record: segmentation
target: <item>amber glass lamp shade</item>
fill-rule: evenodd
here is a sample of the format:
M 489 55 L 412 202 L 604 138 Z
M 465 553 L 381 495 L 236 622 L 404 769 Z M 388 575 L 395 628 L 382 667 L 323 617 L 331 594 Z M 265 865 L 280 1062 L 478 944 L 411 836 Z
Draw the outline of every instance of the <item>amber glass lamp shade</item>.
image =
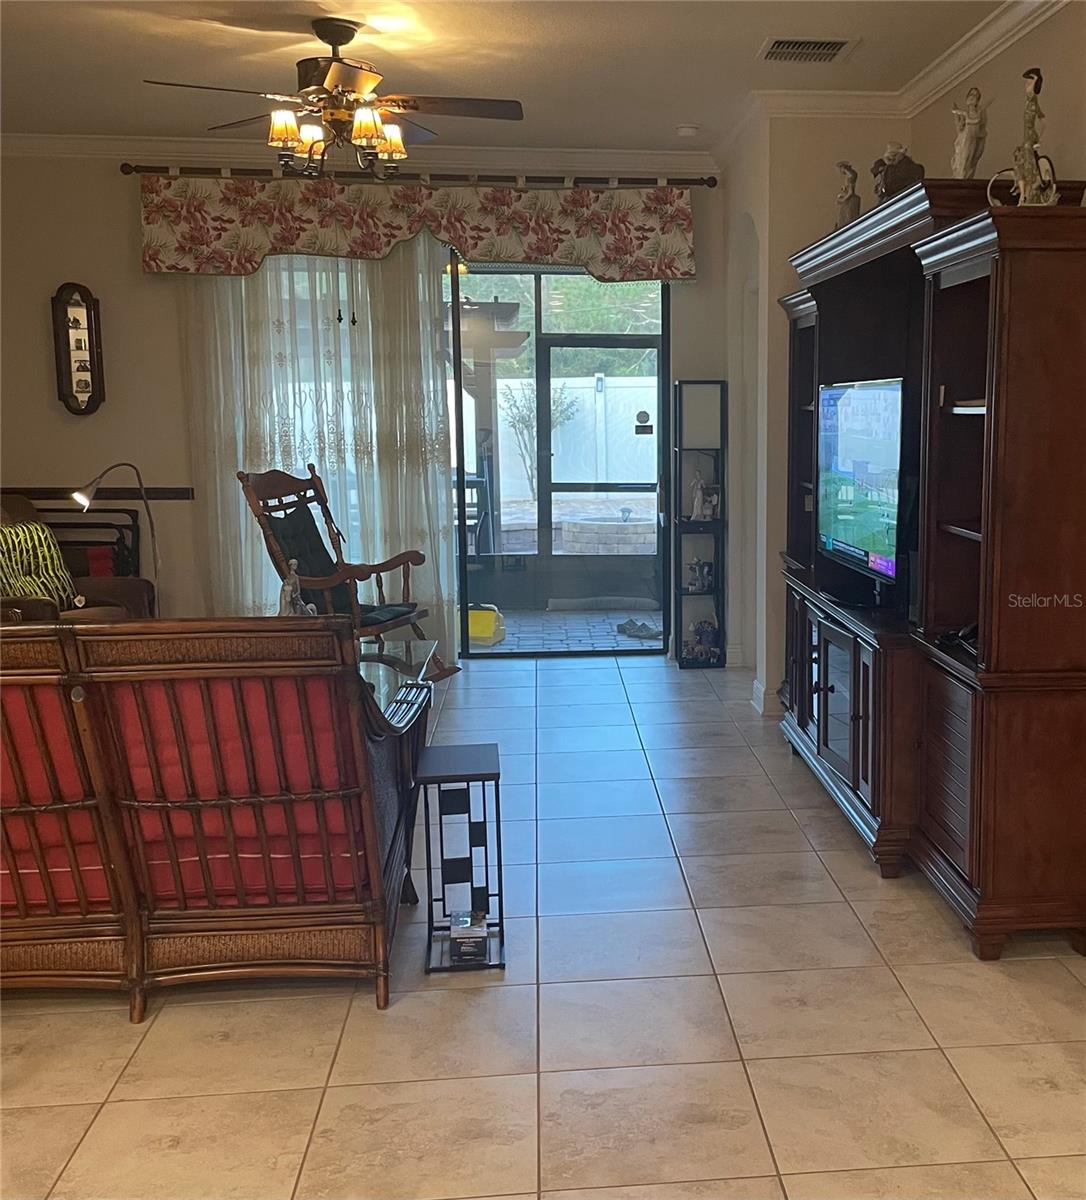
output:
M 305 123 L 300 127 L 298 143 L 295 147 L 295 154 L 302 157 L 313 156 L 319 156 L 323 151 L 324 147 L 325 133 L 322 125 L 314 123 Z
M 383 125 L 384 137 L 377 147 L 379 156 L 384 159 L 397 160 L 407 159 L 407 155 L 402 136 L 401 127 L 395 124 L 387 123 Z
M 363 105 L 355 110 L 350 141 L 355 145 L 360 147 L 377 148 L 384 139 L 385 135 L 380 116 L 376 109 Z
M 299 145 L 301 139 L 295 112 L 291 110 L 277 110 L 271 113 L 268 141 L 269 147 L 293 150 Z

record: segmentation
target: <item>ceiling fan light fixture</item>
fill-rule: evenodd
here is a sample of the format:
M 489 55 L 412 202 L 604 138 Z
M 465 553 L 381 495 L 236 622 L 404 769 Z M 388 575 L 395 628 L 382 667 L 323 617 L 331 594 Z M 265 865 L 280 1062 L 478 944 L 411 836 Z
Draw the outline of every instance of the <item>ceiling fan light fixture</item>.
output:
M 296 149 L 301 141 L 301 137 L 295 112 L 291 110 L 276 110 L 271 113 L 268 140 L 268 147 L 290 150 Z
M 301 125 L 299 132 L 299 140 L 294 150 L 296 156 L 308 158 L 320 156 L 324 151 L 325 131 L 321 124 L 308 122 Z
M 408 155 L 403 140 L 401 127 L 397 124 L 387 122 L 383 127 L 383 138 L 377 146 L 377 151 L 380 158 L 393 161 L 406 159 Z
M 382 124 L 380 116 L 376 109 L 370 106 L 360 106 L 355 110 L 350 141 L 356 146 L 373 149 L 379 147 L 386 139 L 386 131 Z

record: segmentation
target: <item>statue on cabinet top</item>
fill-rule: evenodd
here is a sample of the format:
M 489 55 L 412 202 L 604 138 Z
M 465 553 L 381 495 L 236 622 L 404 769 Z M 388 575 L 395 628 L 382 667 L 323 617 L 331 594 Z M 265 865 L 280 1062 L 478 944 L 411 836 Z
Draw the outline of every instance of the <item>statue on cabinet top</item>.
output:
M 981 106 L 981 91 L 973 86 L 967 93 L 964 107 L 960 108 L 955 104 L 952 110 L 957 132 L 954 143 L 951 162 L 951 176 L 956 179 L 972 179 L 984 150 L 986 139 L 986 112 Z
M 856 192 L 858 174 L 849 162 L 841 160 L 835 165 L 842 178 L 841 187 L 836 197 L 837 213 L 834 229 L 838 230 L 854 220 L 860 215 L 860 198 Z
M 1039 121 L 1043 120 L 1045 115 L 1039 105 L 1039 96 L 1043 87 L 1043 75 L 1040 68 L 1030 68 L 1024 73 L 1026 101 L 1023 120 L 1023 144 L 1036 150 L 1040 143 Z
M 892 141 L 887 143 L 884 154 L 872 164 L 871 171 L 874 178 L 874 188 L 877 201 L 881 202 L 903 191 L 924 178 L 924 167 L 910 158 L 907 150 L 900 142 Z
M 992 194 L 992 185 L 1001 177 L 1011 175 L 1013 180 L 1012 192 L 1019 206 L 1049 206 L 1058 203 L 1059 196 L 1054 165 L 1050 157 L 1040 152 L 1040 135 L 1039 122 L 1045 118 L 1038 99 L 1043 86 L 1043 76 L 1040 68 L 1030 68 L 1024 74 L 1026 99 L 1023 120 L 1023 141 L 1014 149 L 1013 166 L 998 171 L 989 182 L 988 191 L 989 204 L 999 204 Z

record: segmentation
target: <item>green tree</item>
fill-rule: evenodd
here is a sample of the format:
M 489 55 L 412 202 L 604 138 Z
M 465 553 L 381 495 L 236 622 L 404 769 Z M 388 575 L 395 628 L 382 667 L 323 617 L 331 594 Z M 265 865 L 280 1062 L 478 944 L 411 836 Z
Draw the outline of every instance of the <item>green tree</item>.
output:
M 661 332 L 661 285 L 657 282 L 603 283 L 586 274 L 544 274 L 540 277 L 541 327 L 545 334 L 655 335 Z M 461 297 L 484 303 L 495 299 L 519 304 L 519 312 L 512 328 L 535 333 L 536 274 L 513 270 L 499 273 L 469 273 L 459 278 Z M 571 348 L 562 351 L 562 373 L 570 377 L 590 377 L 599 372 L 611 377 L 652 375 L 657 369 L 653 350 L 642 350 L 633 355 L 630 350 Z M 516 358 L 499 358 L 494 366 L 501 379 L 533 378 L 535 373 L 535 344 L 532 336 Z M 444 282 L 447 301 L 451 292 L 447 275 Z
M 519 380 L 516 386 L 508 383 L 502 387 L 500 406 L 501 413 L 509 423 L 527 478 L 532 499 L 537 500 L 537 411 L 535 382 L 531 380 Z M 561 384 L 551 392 L 551 426 L 553 432 L 573 419 L 578 409 L 577 399 L 567 396 L 565 384 Z

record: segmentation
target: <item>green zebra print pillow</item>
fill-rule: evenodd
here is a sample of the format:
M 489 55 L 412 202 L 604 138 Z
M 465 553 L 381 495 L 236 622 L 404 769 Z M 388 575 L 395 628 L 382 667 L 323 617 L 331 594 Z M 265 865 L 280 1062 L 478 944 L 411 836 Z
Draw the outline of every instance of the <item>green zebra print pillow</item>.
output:
M 52 601 L 60 612 L 75 607 L 77 593 L 74 581 L 63 560 L 59 546 L 53 533 L 46 525 L 35 522 L 0 525 L 0 588 L 4 597 L 35 597 Z

